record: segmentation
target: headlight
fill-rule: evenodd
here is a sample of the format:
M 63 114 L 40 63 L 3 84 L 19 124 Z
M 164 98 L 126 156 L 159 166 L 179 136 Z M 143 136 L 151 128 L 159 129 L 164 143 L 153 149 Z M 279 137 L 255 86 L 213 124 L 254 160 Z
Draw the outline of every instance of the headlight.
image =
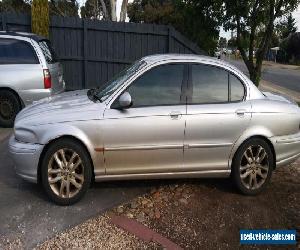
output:
M 14 132 L 16 140 L 21 141 L 19 142 L 31 143 L 35 143 L 37 142 L 37 138 L 34 132 L 28 129 L 24 128 L 14 128 Z

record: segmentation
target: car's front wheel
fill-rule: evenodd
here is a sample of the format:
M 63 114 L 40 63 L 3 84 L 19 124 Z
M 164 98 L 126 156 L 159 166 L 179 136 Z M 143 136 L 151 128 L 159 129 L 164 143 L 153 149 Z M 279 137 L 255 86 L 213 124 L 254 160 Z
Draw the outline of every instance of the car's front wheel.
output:
M 88 189 L 91 183 L 92 171 L 91 163 L 86 149 L 78 142 L 69 138 L 63 138 L 56 141 L 49 146 L 42 161 L 41 170 L 41 179 L 44 189 L 52 201 L 60 205 L 69 205 L 73 204 L 81 199 Z
M 243 144 L 239 148 L 234 158 L 232 168 L 232 176 L 236 185 L 240 191 L 244 194 L 250 195 L 254 195 L 260 193 L 265 187 L 269 183 L 272 173 L 275 164 L 273 154 L 271 149 L 267 142 L 260 138 L 254 138 L 247 141 Z

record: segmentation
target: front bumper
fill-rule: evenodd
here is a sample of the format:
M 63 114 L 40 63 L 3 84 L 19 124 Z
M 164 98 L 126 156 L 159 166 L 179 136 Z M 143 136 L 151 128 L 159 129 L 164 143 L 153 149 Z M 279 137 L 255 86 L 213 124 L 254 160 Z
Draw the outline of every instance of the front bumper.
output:
M 31 182 L 36 183 L 38 178 L 37 179 L 38 166 L 41 153 L 43 149 L 44 145 L 27 143 L 20 142 L 15 139 L 14 135 L 13 134 L 10 138 L 9 143 L 9 149 L 10 155 L 13 160 L 16 172 L 16 173 L 24 179 Z
M 278 166 L 282 166 L 287 165 L 294 162 L 295 161 L 300 157 L 300 131 L 296 134 L 283 136 L 280 136 L 272 137 L 271 140 L 274 146 L 275 151 L 276 155 L 276 165 Z

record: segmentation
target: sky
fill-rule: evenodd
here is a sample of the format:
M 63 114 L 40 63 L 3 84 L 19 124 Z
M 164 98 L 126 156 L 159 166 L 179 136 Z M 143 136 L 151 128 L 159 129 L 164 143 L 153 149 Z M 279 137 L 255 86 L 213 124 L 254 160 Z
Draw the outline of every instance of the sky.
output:
M 293 12 L 293 17 L 294 17 L 296 21 L 297 31 L 300 32 L 300 5 L 297 10 Z M 231 32 L 225 32 L 221 27 L 220 33 L 220 37 L 225 37 L 227 40 L 230 39 L 231 35 Z

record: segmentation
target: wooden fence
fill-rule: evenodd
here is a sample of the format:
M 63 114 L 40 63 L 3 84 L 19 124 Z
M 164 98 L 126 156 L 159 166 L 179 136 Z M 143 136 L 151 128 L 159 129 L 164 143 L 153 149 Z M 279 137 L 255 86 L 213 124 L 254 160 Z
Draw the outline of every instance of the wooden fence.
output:
M 94 20 L 71 17 L 56 17 L 51 17 L 50 24 L 50 39 L 54 48 L 63 64 L 65 81 L 68 89 L 78 89 L 94 87 L 103 84 L 110 78 L 121 70 L 127 65 L 140 58 L 147 55 L 161 53 L 186 53 L 205 54 L 195 44 L 191 42 L 170 26 L 149 24 L 143 24 L 105 21 Z M 0 30 L 31 32 L 31 19 L 30 15 L 11 13 L 0 13 Z

